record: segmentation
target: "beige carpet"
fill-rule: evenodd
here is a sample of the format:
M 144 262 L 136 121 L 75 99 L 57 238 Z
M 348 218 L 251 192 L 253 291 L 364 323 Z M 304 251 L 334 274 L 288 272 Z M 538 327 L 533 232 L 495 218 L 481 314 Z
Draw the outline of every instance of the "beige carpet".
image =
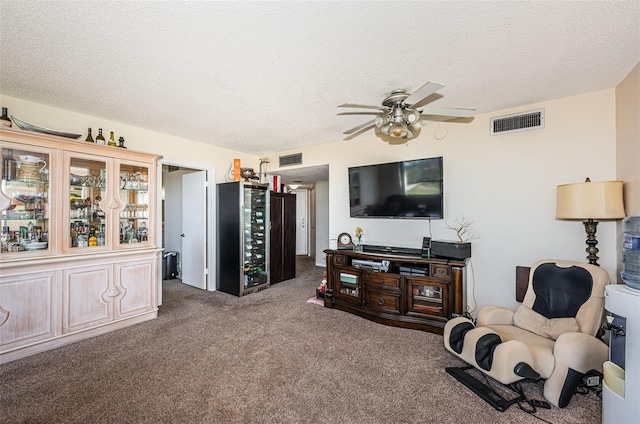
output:
M 158 319 L 0 366 L 0 423 L 437 423 L 539 423 L 539 419 L 513 407 L 503 413 L 498 412 L 444 372 L 444 367 L 463 365 L 443 348 L 441 335 L 384 326 L 341 311 L 327 309 L 308 302 L 321 278 L 322 270 L 306 259 L 298 263 L 298 278 L 276 284 L 266 290 L 241 298 L 218 292 L 206 292 L 172 281 L 165 281 L 164 300 Z M 601 419 L 601 401 L 595 394 L 575 395 L 568 408 L 539 411 L 537 417 L 553 423 L 599 423 Z M 528 384 L 525 389 L 530 396 L 542 400 L 541 384 Z

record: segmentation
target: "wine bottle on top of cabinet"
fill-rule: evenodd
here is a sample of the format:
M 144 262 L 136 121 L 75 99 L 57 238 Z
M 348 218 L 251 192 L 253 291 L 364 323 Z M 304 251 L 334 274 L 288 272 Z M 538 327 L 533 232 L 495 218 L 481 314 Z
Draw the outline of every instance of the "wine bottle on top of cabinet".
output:
M 7 109 L 6 107 L 2 107 L 2 114 L 0 117 L 0 126 L 12 127 L 12 122 L 10 118 L 9 119 Z
M 94 140 L 92 136 L 92 129 L 90 128 L 88 128 L 88 134 L 86 139 L 84 140 L 87 142 L 95 143 L 94 142 Z
M 102 133 L 102 128 L 99 128 L 99 133 L 97 137 L 96 138 L 96 143 L 99 144 L 105 145 L 106 143 L 106 141 Z
M 114 133 L 112 130 L 110 133 L 110 137 L 108 143 L 109 147 L 110 146 L 116 147 L 117 145 L 115 141 L 114 134 Z

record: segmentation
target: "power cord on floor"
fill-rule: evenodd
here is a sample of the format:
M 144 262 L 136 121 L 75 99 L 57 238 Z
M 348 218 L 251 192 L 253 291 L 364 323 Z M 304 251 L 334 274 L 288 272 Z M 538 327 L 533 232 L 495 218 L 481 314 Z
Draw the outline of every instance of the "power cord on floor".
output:
M 582 381 L 581 381 L 576 389 L 575 394 L 586 395 L 590 392 L 592 392 L 601 399 L 602 397 L 602 386 L 603 374 L 596 371 L 591 371 L 585 375 Z
M 470 275 L 471 285 L 470 283 L 471 293 L 471 297 L 473 301 L 473 308 L 469 305 L 466 306 L 467 310 L 463 315 L 470 319 L 473 313 L 477 307 L 477 301 L 475 295 L 475 272 L 473 267 L 473 263 L 470 257 L 468 263 L 469 265 Z

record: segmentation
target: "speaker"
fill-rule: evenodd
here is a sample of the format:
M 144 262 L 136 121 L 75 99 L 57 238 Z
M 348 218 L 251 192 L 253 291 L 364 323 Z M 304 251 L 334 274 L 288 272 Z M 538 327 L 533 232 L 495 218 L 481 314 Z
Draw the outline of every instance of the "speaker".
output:
M 431 241 L 431 253 L 433 256 L 440 257 L 455 259 L 465 259 L 471 257 L 471 243 L 467 242 L 455 242 L 435 241 Z

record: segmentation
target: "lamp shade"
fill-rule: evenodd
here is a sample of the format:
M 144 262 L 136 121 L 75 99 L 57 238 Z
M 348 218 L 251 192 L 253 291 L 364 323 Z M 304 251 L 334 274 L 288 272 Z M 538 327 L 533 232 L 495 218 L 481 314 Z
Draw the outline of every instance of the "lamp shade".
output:
M 567 184 L 557 186 L 557 204 L 556 219 L 581 220 L 591 219 L 598 220 L 610 220 L 621 219 L 625 217 L 623 198 L 623 181 L 608 181 L 596 182 L 586 181 L 588 182 Z

